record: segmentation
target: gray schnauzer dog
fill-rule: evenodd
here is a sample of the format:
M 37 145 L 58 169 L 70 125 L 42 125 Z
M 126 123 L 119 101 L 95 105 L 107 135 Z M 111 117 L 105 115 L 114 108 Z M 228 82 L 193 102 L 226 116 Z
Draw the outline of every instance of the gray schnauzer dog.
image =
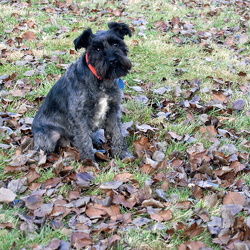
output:
M 79 150 L 81 159 L 95 159 L 95 155 L 96 149 L 93 148 L 93 140 L 99 140 L 95 136 L 95 131 L 103 127 L 105 131 L 105 136 L 111 137 L 111 156 L 119 156 L 121 159 L 133 156 L 127 150 L 126 144 L 121 132 L 121 91 L 118 85 L 118 81 L 121 76 L 125 76 L 131 68 L 131 62 L 127 57 L 128 49 L 123 40 L 125 35 L 131 36 L 131 31 L 127 25 L 123 23 L 110 22 L 108 31 L 98 31 L 95 35 L 90 28 L 84 30 L 82 34 L 74 40 L 75 50 L 85 48 L 85 53 L 75 62 L 70 66 L 66 72 L 55 84 L 49 92 L 38 111 L 34 119 L 32 126 L 32 130 L 34 137 L 34 148 L 37 150 L 41 149 L 47 153 L 55 151 L 59 147 L 65 147 L 68 143 L 72 143 Z

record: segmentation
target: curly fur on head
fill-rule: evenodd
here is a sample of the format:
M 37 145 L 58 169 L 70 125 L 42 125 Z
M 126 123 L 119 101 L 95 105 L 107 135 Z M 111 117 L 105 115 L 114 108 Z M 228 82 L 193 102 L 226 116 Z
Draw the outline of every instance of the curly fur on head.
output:
M 132 66 L 131 62 L 127 57 L 128 49 L 126 45 L 123 40 L 125 35 L 131 36 L 131 31 L 126 24 L 122 23 L 112 22 L 108 24 L 109 30 L 105 31 L 98 31 L 95 35 L 90 28 L 86 29 L 79 37 L 74 40 L 76 50 L 81 48 L 85 48 L 89 58 L 89 62 L 96 70 L 98 75 L 103 79 L 113 79 L 118 78 L 124 76 L 128 73 Z

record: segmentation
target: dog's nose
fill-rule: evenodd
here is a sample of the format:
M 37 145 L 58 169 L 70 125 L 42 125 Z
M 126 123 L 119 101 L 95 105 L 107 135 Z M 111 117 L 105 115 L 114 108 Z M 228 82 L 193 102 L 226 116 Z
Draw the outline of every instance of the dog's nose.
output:
M 109 61 L 111 65 L 113 65 L 117 64 L 117 59 L 112 57 L 113 58 L 109 58 Z

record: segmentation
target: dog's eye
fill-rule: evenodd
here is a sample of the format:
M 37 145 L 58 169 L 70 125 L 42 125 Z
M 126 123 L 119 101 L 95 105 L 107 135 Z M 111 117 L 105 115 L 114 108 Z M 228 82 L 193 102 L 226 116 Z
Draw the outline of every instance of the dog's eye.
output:
M 119 46 L 118 43 L 113 43 L 112 46 L 117 47 Z
M 96 51 L 100 51 L 101 49 L 100 48 L 96 48 Z

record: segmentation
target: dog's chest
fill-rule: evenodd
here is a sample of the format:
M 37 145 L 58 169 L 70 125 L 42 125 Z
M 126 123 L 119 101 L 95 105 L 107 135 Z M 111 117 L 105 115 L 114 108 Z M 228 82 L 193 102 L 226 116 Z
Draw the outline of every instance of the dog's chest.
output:
M 109 108 L 109 103 L 108 101 L 109 99 L 107 95 L 105 95 L 101 97 L 100 98 L 97 102 L 96 105 L 95 113 L 93 121 L 94 121 L 94 126 L 99 127 L 106 117 L 106 114 Z

